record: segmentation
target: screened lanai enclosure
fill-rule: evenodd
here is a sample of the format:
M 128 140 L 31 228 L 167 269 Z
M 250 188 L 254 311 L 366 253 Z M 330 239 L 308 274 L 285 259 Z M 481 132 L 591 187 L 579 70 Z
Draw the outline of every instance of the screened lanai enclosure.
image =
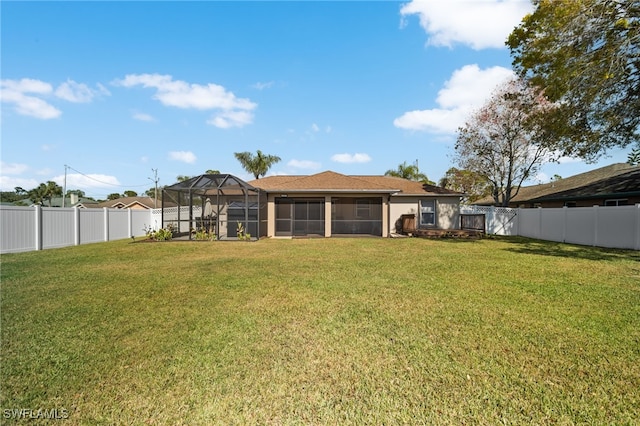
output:
M 238 239 L 242 231 L 252 239 L 256 239 L 266 235 L 267 231 L 266 218 L 266 195 L 257 188 L 230 174 L 205 174 L 165 187 L 162 191 L 162 228 L 172 228 L 174 237 L 193 239 L 197 233 L 202 231 L 215 235 L 215 239 L 228 240 Z

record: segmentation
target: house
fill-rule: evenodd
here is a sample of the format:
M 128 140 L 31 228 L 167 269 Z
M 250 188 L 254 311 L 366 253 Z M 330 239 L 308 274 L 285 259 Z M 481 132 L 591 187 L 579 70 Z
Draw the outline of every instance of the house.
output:
M 72 193 L 64 197 L 57 197 L 53 197 L 49 200 L 44 200 L 42 204 L 43 207 L 65 207 L 89 208 L 97 206 L 98 202 L 92 199 L 83 197 L 78 197 L 76 194 Z M 12 204 L 17 205 L 25 205 L 32 206 L 36 204 L 30 199 L 23 199 Z
M 112 200 L 103 201 L 89 207 L 102 208 L 107 208 L 128 209 L 126 208 L 135 209 L 151 209 L 155 208 L 155 199 L 147 196 L 140 197 L 123 197 Z M 160 207 L 160 200 L 158 203 L 158 207 Z
M 556 180 L 552 182 L 544 184 L 522 187 L 516 196 L 511 199 L 508 207 L 534 208 L 539 207 L 547 208 L 572 207 L 581 207 L 631 205 L 640 203 L 640 166 L 634 166 L 624 163 L 617 163 L 608 166 L 573 176 Z M 475 205 L 491 205 L 495 202 L 491 197 L 476 201 Z
M 270 176 L 247 182 L 251 186 L 257 188 L 266 195 L 266 236 L 275 237 L 361 235 L 369 235 L 386 237 L 401 230 L 403 214 L 415 216 L 416 228 L 459 229 L 459 206 L 462 194 L 439 187 L 390 176 L 343 175 L 329 170 L 313 175 L 283 176 Z

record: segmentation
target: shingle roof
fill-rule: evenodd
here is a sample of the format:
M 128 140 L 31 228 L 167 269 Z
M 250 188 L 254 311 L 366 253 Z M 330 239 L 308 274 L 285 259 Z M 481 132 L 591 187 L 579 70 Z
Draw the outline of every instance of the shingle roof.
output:
M 314 175 L 282 176 L 271 176 L 251 181 L 250 184 L 268 192 L 362 192 L 387 193 L 399 195 L 432 195 L 461 196 L 462 194 L 442 188 L 400 178 L 387 176 L 366 176 L 362 175 L 350 176 L 330 171 L 326 171 Z
M 135 204 L 139 204 L 149 209 L 154 209 L 154 198 L 143 196 L 145 197 L 123 197 L 116 199 L 112 200 L 108 200 L 97 204 L 91 207 L 101 208 L 105 207 L 110 208 L 118 205 L 122 205 L 122 208 L 126 208 L 130 206 Z M 158 205 L 160 205 L 160 201 L 158 201 Z
M 611 165 L 548 183 L 530 186 L 521 187 L 519 193 L 509 201 L 514 204 L 528 202 L 534 200 L 545 199 L 549 200 L 553 198 L 553 195 L 580 189 L 586 193 L 591 192 L 590 195 L 595 195 L 591 186 L 597 182 L 605 181 L 614 177 L 636 170 L 640 170 L 640 166 L 632 166 L 626 163 L 616 163 Z M 474 204 L 494 204 L 493 198 L 488 197 L 478 201 Z
M 569 200 L 590 198 L 612 196 L 635 196 L 640 195 L 640 167 L 634 170 L 611 177 L 599 180 L 593 183 L 577 188 L 559 192 L 544 196 L 531 200 L 536 202 L 556 200 Z

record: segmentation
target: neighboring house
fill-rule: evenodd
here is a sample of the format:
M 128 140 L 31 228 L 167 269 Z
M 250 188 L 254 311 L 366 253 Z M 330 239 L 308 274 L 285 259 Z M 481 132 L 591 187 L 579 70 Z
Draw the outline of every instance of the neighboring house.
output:
M 65 208 L 71 207 L 84 208 L 89 208 L 97 206 L 98 202 L 92 199 L 85 198 L 83 197 L 79 197 L 75 194 L 71 194 L 64 198 L 64 204 L 62 197 L 52 197 L 51 201 L 45 199 L 42 204 L 43 207 L 63 207 L 63 203 Z M 35 205 L 33 201 L 29 199 L 26 199 L 15 202 L 14 205 L 26 205 L 31 206 Z
M 415 215 L 416 228 L 459 229 L 459 207 L 462 194 L 439 187 L 390 176 L 349 176 L 330 171 L 316 174 L 304 176 L 271 176 L 249 181 L 250 185 L 266 193 L 267 204 L 266 215 L 267 224 L 266 235 L 272 237 L 357 235 L 370 235 L 386 237 L 401 230 L 401 219 L 403 215 Z
M 634 166 L 624 163 L 618 163 L 573 176 L 556 180 L 549 183 L 519 188 L 519 193 L 509 202 L 509 207 L 533 208 L 538 207 L 548 208 L 569 207 L 590 207 L 595 205 L 604 206 L 631 205 L 640 203 L 640 166 Z M 493 205 L 493 199 L 486 198 L 473 203 L 477 205 Z
M 100 208 L 107 208 L 128 209 L 126 208 L 135 209 L 151 209 L 155 208 L 155 199 L 151 197 L 144 196 L 142 197 L 124 197 L 112 200 L 109 200 L 98 203 L 91 207 Z M 158 207 L 162 206 L 161 205 L 160 201 L 158 201 Z

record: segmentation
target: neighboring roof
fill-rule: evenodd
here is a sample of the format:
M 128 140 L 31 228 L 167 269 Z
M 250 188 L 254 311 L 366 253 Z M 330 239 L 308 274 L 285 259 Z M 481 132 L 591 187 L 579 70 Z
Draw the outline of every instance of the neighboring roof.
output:
M 280 176 L 270 176 L 251 181 L 250 184 L 268 192 L 321 192 L 326 193 L 349 192 L 387 193 L 395 195 L 426 195 L 461 196 L 462 194 L 442 188 L 392 176 L 350 176 L 330 171 L 325 171 L 314 175 Z
M 129 208 L 135 205 L 138 205 L 144 208 L 153 209 L 155 200 L 153 198 L 146 196 L 141 197 L 123 197 L 111 200 L 104 201 L 93 205 L 89 206 L 85 204 L 85 207 L 94 208 Z M 160 201 L 158 203 L 160 206 Z
M 77 202 L 74 204 L 71 203 L 71 199 L 67 196 L 64 203 L 66 207 L 77 207 L 75 206 L 84 207 L 91 207 L 95 206 L 99 203 L 94 200 L 86 198 L 79 198 Z M 62 207 L 63 201 L 62 197 L 52 197 L 51 202 L 51 207 Z M 17 202 L 26 205 L 34 205 L 34 202 L 30 199 L 24 199 Z M 49 200 L 45 200 L 42 205 L 45 207 L 49 207 Z
M 605 194 L 604 191 L 615 190 L 615 185 L 609 186 L 607 182 L 611 179 L 619 176 L 622 182 L 626 180 L 623 175 L 640 170 L 640 166 L 633 166 L 626 163 L 616 163 L 611 165 L 569 177 L 556 180 L 552 182 L 543 184 L 521 187 L 517 195 L 511 199 L 510 203 L 516 204 L 535 201 L 559 199 L 555 197 L 565 193 L 582 194 L 581 198 L 585 198 L 589 196 L 600 196 Z M 473 204 L 488 205 L 492 204 L 495 202 L 490 196 L 477 201 Z M 638 185 L 636 180 L 636 190 L 638 190 Z M 629 185 L 634 185 L 632 180 Z M 611 195 L 611 191 L 605 195 Z
M 535 202 L 558 200 L 570 201 L 580 199 L 617 197 L 640 196 L 640 168 L 608 178 L 602 179 L 596 182 L 577 188 L 548 195 L 533 199 L 530 201 Z

